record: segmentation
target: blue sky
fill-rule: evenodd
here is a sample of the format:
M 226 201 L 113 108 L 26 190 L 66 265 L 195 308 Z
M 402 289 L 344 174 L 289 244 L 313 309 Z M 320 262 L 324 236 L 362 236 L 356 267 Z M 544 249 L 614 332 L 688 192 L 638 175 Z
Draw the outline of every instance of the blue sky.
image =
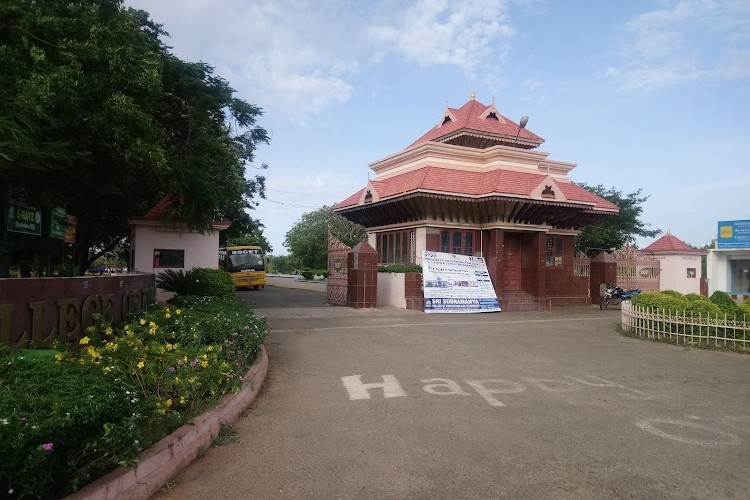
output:
M 539 149 L 554 159 L 578 164 L 569 176 L 575 181 L 613 186 L 627 194 L 640 188 L 648 197 L 642 219 L 652 227 L 666 231 L 697 247 L 714 239 L 718 220 L 750 219 L 750 0 L 661 0 L 641 1 L 463 0 L 362 1 L 326 0 L 126 0 L 126 5 L 148 11 L 171 34 L 167 42 L 181 59 L 209 62 L 238 92 L 238 96 L 264 109 L 260 123 L 272 136 L 271 144 L 260 147 L 255 164 L 267 163 L 267 200 L 261 200 L 253 215 L 266 225 L 264 231 L 277 255 L 287 253 L 283 236 L 304 213 L 341 200 L 366 184 L 370 163 L 401 150 L 437 123 L 446 105 L 461 107 L 474 89 L 478 100 L 488 105 L 494 96 L 499 112 L 515 121 L 528 114 L 528 129 L 547 140 Z M 641 247 L 654 239 L 637 239 Z

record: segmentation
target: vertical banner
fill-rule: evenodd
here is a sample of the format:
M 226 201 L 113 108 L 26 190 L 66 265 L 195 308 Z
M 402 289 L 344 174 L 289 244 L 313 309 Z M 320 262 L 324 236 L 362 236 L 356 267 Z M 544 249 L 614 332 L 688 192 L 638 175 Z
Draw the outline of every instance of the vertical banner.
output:
M 501 309 L 483 257 L 478 257 L 437 252 L 423 251 L 422 259 L 425 308 L 425 313 L 463 313 L 486 312 L 499 312 Z
M 64 208 L 58 207 L 50 212 L 50 221 L 49 236 L 52 238 L 64 240 L 66 227 L 66 213 Z

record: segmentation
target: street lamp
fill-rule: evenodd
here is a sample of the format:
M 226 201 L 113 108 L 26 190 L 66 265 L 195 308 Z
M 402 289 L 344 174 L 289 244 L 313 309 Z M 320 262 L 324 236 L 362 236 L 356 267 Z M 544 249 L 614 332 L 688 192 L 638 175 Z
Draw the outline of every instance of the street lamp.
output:
M 528 116 L 522 116 L 519 125 L 518 129 L 517 134 L 514 140 L 514 145 L 517 140 L 520 134 L 521 129 L 525 128 L 528 122 Z

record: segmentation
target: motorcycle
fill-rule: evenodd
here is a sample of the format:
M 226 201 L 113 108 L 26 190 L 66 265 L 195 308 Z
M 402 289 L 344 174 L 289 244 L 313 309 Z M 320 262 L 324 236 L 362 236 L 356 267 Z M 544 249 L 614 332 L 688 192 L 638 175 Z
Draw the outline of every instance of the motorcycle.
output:
M 606 285 L 606 290 L 600 304 L 600 309 L 605 310 L 610 304 L 617 305 L 625 300 L 629 300 L 634 296 L 641 293 L 642 289 L 632 289 L 626 291 L 619 287 L 608 283 Z

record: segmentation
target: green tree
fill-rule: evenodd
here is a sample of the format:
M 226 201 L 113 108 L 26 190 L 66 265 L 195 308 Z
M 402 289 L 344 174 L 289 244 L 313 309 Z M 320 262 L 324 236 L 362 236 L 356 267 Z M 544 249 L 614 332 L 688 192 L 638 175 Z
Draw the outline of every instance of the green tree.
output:
M 363 226 L 356 224 L 333 212 L 332 207 L 326 205 L 318 210 L 304 214 L 300 219 L 286 234 L 284 245 L 297 260 L 305 267 L 313 269 L 322 269 L 327 268 L 328 235 L 331 234 L 347 245 L 352 246 L 366 238 L 366 232 Z
M 278 256 L 269 256 L 269 271 L 274 273 L 285 274 L 291 274 L 303 267 L 294 256 L 288 255 L 282 255 Z
M 274 250 L 262 231 L 263 225 L 256 221 L 257 225 L 257 228 L 238 236 L 227 239 L 226 246 L 260 246 L 266 254 L 270 253 Z
M 602 185 L 591 186 L 581 183 L 580 186 L 600 196 L 617 205 L 620 210 L 618 215 L 608 217 L 599 223 L 584 227 L 580 234 L 575 238 L 575 246 L 576 252 L 583 252 L 592 257 L 597 255 L 604 249 L 617 249 L 621 247 L 627 242 L 634 243 L 634 236 L 653 237 L 661 233 L 659 229 L 649 229 L 650 225 L 640 220 L 643 209 L 642 205 L 649 197 L 641 195 L 643 189 L 625 195 L 614 187 L 606 188 Z
M 215 219 L 233 220 L 227 238 L 256 229 L 258 222 L 249 216 L 253 197 L 264 196 L 264 176 L 245 179 L 245 169 L 253 160 L 256 145 L 269 141 L 266 131 L 255 123 L 262 110 L 236 97 L 235 92 L 208 64 L 185 62 L 171 54 L 160 38 L 167 34 L 142 11 L 123 8 L 121 0 L 6 0 L 0 4 L 0 85 L 0 117 L 0 180 L 7 189 L 0 197 L 21 199 L 43 210 L 61 205 L 78 218 L 76 240 L 76 265 L 81 270 L 127 238 L 127 218 L 143 214 L 167 194 L 174 202 L 166 218 L 183 221 L 199 231 L 208 230 Z

